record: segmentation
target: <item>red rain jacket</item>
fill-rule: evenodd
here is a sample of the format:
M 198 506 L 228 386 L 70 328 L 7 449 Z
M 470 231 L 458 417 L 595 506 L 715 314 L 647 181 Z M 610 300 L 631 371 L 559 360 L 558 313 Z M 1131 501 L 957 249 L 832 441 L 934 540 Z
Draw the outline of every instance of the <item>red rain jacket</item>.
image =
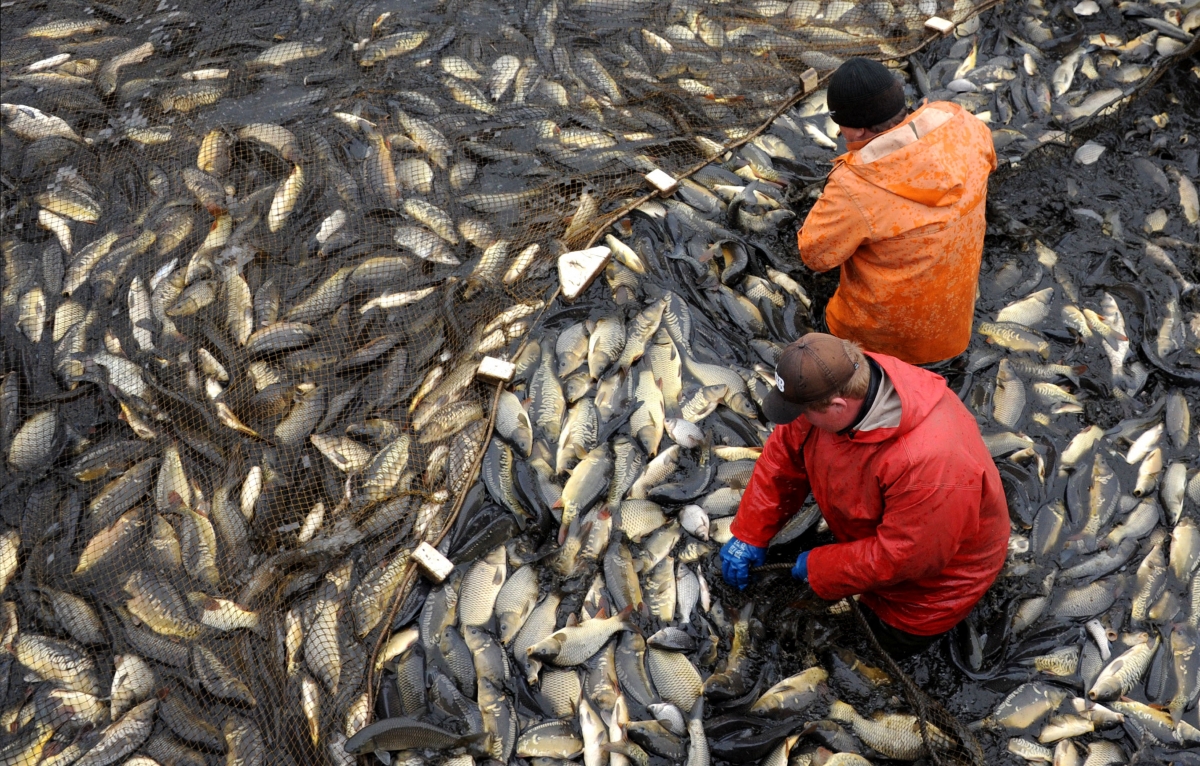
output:
M 938 375 L 882 354 L 869 354 L 889 376 L 901 400 L 900 426 L 841 435 L 817 429 L 803 417 L 774 429 L 758 461 L 730 531 L 739 539 L 763 548 L 801 506 L 810 489 L 837 542 L 813 549 L 808 559 L 809 582 L 818 596 L 831 601 L 856 594 L 887 624 L 915 635 L 934 635 L 947 631 L 964 618 L 992 584 L 1005 561 L 1010 525 L 1001 479 L 971 414 Z

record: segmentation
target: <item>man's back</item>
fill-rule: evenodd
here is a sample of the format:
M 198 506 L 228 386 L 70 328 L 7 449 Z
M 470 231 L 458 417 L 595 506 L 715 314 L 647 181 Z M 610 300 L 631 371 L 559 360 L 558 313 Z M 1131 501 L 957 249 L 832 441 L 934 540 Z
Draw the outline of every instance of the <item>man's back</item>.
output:
M 798 236 L 801 256 L 807 266 L 821 272 L 842 265 L 841 285 L 825 311 L 831 333 L 860 343 L 868 350 L 889 354 L 915 364 L 943 360 L 964 351 L 969 340 L 984 235 L 987 176 L 997 166 L 989 130 L 983 123 L 954 103 L 936 102 L 918 109 L 904 122 L 838 159 L 821 198 L 814 206 Z
M 806 460 L 812 492 L 835 538 L 846 545 L 816 548 L 810 558 L 810 582 L 819 595 L 833 599 L 857 592 L 886 623 L 918 635 L 941 633 L 960 621 L 991 584 L 1005 559 L 1009 528 L 1006 502 L 998 473 L 971 415 L 939 376 L 872 353 L 891 380 L 904 406 L 900 426 L 850 435 L 819 433 L 812 441 L 810 461 Z

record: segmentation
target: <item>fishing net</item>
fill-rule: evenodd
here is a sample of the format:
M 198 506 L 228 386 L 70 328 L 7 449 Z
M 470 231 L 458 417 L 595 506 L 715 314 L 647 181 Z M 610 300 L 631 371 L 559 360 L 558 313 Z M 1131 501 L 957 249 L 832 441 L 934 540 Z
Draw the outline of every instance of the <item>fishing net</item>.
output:
M 990 1 L 653 3 L 622 0 L 510 3 L 302 2 L 31 4 L 5 6 L 0 207 L 3 211 L 3 514 L 2 741 L 3 763 L 71 762 L 131 726 L 134 748 L 164 763 L 207 763 L 234 745 L 281 763 L 345 763 L 344 740 L 370 720 L 380 648 L 422 603 L 410 552 L 423 540 L 439 546 L 473 495 L 502 387 L 474 378 L 483 356 L 506 359 L 523 368 L 545 319 L 562 311 L 555 268 L 559 255 L 597 243 L 651 194 L 644 176 L 659 169 L 678 180 L 758 138 L 746 177 L 770 179 L 778 164 L 789 177 L 819 183 L 835 143 L 819 84 L 848 55 L 900 61 L 937 36 L 924 25 L 934 13 L 968 33 Z M 780 116 L 809 144 L 797 154 L 761 137 Z
M 847 599 L 831 604 L 818 599 L 807 586 L 801 586 L 804 601 L 813 601 L 819 610 L 840 615 L 850 614 L 852 620 L 851 635 L 867 649 L 866 659 L 886 668 L 887 677 L 898 684 L 905 708 L 900 714 L 909 715 L 924 747 L 922 757 L 939 766 L 950 764 L 957 766 L 978 766 L 984 763 L 984 753 L 977 739 L 958 718 L 922 689 L 881 644 L 874 630 L 863 614 L 856 598 Z M 752 570 L 758 574 L 790 572 L 793 565 L 790 561 L 763 565 Z M 898 735 L 911 732 L 897 731 Z
M 849 599 L 848 603 L 861 636 L 865 637 L 875 656 L 887 669 L 890 676 L 898 681 L 905 701 L 915 715 L 926 756 L 937 766 L 947 764 L 979 766 L 984 763 L 984 754 L 977 740 L 958 718 L 922 690 L 881 645 L 855 599 Z

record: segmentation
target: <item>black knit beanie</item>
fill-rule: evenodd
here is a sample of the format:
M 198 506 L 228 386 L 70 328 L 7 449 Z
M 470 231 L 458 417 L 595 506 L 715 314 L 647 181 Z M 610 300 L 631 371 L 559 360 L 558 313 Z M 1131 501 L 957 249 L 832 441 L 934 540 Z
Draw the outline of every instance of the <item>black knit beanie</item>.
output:
M 903 87 L 900 81 L 891 74 L 885 66 L 873 60 L 862 58 L 850 58 L 836 70 L 830 80 L 827 92 L 827 100 L 833 121 L 842 127 L 867 128 L 886 122 L 899 113 L 905 106 Z

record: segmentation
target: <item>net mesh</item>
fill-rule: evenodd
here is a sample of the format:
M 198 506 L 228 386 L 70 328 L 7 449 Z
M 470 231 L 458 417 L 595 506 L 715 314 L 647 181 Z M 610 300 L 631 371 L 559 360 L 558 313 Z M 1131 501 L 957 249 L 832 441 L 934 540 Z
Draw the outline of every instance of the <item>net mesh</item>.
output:
M 410 554 L 420 540 L 442 546 L 462 507 L 477 511 L 483 483 L 512 476 L 486 466 L 501 389 L 474 379 L 482 356 L 508 358 L 526 373 L 549 350 L 533 341 L 563 313 L 554 266 L 558 255 L 634 229 L 628 218 L 654 168 L 682 178 L 716 157 L 743 180 L 818 182 L 834 146 L 819 92 L 798 108 L 804 71 L 823 77 L 849 55 L 900 60 L 934 37 L 923 26 L 932 13 L 963 23 L 993 2 L 557 2 L 226 2 L 193 7 L 166 2 L 6 4 L 4 15 L 3 243 L 4 377 L 0 395 L 6 462 L 0 539 L 3 763 L 70 763 L 92 750 L 118 760 L 137 750 L 164 763 L 207 763 L 228 750 L 269 763 L 346 763 L 344 740 L 371 719 L 383 645 L 421 606 Z M 604 276 L 617 295 L 642 297 L 626 263 L 613 263 Z M 781 129 L 805 139 L 798 153 L 759 130 L 783 113 Z M 756 215 L 746 223 L 774 231 L 782 219 Z M 706 197 L 685 183 L 681 198 L 701 206 Z M 755 148 L 733 160 L 726 151 L 742 143 Z M 791 299 L 793 331 L 806 321 Z
M 979 766 L 985 762 L 983 750 L 973 734 L 952 714 L 922 690 L 881 645 L 863 614 L 856 600 L 850 599 L 848 603 L 858 628 L 873 650 L 875 658 L 886 667 L 890 676 L 899 682 L 904 699 L 913 714 L 926 757 L 937 766 L 945 764 L 969 764 Z

